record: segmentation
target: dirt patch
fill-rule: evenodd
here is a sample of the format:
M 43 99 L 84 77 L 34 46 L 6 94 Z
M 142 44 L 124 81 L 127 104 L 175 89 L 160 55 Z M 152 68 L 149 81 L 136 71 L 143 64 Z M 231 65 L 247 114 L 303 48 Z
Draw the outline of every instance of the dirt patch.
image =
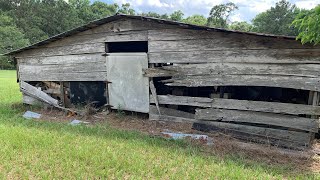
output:
M 165 131 L 178 132 L 192 134 L 203 134 L 208 136 L 213 139 L 213 145 L 209 146 L 204 143 L 203 142 L 189 139 L 193 143 L 202 146 L 203 152 L 207 154 L 213 154 L 222 158 L 227 155 L 239 155 L 244 158 L 245 161 L 256 162 L 264 162 L 271 165 L 292 165 L 292 168 L 296 170 L 297 173 L 304 171 L 320 172 L 320 156 L 315 154 L 315 150 L 320 150 L 320 142 L 319 140 L 315 143 L 313 148 L 305 151 L 297 151 L 279 148 L 263 144 L 250 143 L 241 141 L 221 133 L 208 133 L 202 132 L 192 129 L 192 123 L 180 123 L 168 122 L 152 121 L 148 120 L 148 116 L 136 113 L 128 114 L 112 112 L 110 113 L 103 112 L 92 115 L 90 117 L 86 116 L 78 116 L 70 114 L 68 115 L 63 112 L 54 109 L 52 110 L 39 110 L 37 112 L 42 114 L 42 120 L 58 122 L 69 122 L 74 119 L 90 122 L 90 125 L 102 123 L 106 123 L 114 128 L 125 130 L 132 130 L 139 131 L 145 134 L 155 136 L 160 136 L 166 138 L 161 132 Z

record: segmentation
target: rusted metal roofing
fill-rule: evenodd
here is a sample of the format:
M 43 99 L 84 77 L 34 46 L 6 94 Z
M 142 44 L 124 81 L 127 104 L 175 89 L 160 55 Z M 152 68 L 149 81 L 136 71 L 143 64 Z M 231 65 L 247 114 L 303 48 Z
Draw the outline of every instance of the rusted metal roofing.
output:
M 87 24 L 70 30 L 51 37 L 47 39 L 23 48 L 15 50 L 5 54 L 3 55 L 13 55 L 20 52 L 31 49 L 34 49 L 38 47 L 49 43 L 63 38 L 66 37 L 71 36 L 74 34 L 88 30 L 107 23 L 121 19 L 125 18 L 132 19 L 136 19 L 144 21 L 151 21 L 164 24 L 173 25 L 174 25 L 188 29 L 199 30 L 215 31 L 220 32 L 226 32 L 251 35 L 269 37 L 278 38 L 289 39 L 293 39 L 293 40 L 297 37 L 293 36 L 276 35 L 259 33 L 249 32 L 245 32 L 233 30 L 229 30 L 221 28 L 216 28 L 204 26 L 195 25 L 179 22 L 161 19 L 157 18 L 140 16 L 130 15 L 120 14 L 116 14 L 116 15 L 108 17 L 93 21 Z

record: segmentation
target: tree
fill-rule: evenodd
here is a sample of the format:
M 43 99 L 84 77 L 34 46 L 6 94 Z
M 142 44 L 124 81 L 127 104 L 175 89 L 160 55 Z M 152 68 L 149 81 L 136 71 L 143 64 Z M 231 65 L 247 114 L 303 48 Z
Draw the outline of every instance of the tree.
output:
M 91 6 L 91 10 L 94 16 L 94 19 L 98 19 L 109 16 L 114 15 L 117 11 L 119 6 L 115 3 L 116 4 L 111 4 L 109 5 L 103 2 L 99 1 L 95 1 Z
M 244 21 L 240 22 L 236 21 L 236 22 L 231 23 L 228 28 L 228 29 L 233 30 L 241 31 L 246 32 L 248 32 L 252 30 L 253 26 L 250 24 Z
M 175 21 L 182 21 L 183 19 L 184 13 L 180 10 L 176 11 L 174 11 L 170 16 L 170 20 Z
M 290 25 L 293 21 L 295 17 L 299 12 L 299 9 L 296 8 L 296 6 L 285 0 L 280 0 L 282 1 L 277 2 L 275 6 L 276 7 L 272 7 L 268 10 L 257 15 L 253 20 L 254 31 L 257 32 L 272 34 L 283 35 L 297 35 L 298 33 L 297 29 L 296 29 Z
M 238 8 L 234 3 L 230 2 L 229 3 L 217 5 L 212 8 L 209 15 L 207 23 L 207 25 L 211 27 L 226 28 L 228 24 L 228 19 L 232 12 L 238 9 Z
M 0 45 L 0 54 L 3 54 L 19 48 L 21 48 L 28 45 L 29 41 L 24 37 L 24 35 L 20 29 L 18 29 L 14 22 L 13 18 L 10 17 L 4 13 L 0 11 L 0 40 L 1 38 Z M 7 57 L 0 56 L 0 69 L 11 69 L 14 67 L 12 63 Z
M 207 23 L 207 18 L 206 18 L 202 15 L 194 15 L 190 16 L 183 20 L 183 22 L 191 24 L 205 26 Z
M 135 10 L 130 7 L 130 3 L 125 3 L 127 4 L 122 4 L 121 8 L 118 9 L 118 13 L 130 15 L 135 15 Z
M 298 14 L 293 22 L 293 25 L 298 29 L 300 33 L 298 34 L 297 39 L 301 39 L 301 42 L 304 43 L 311 42 L 309 43 L 319 44 L 320 42 L 320 24 L 319 26 L 320 18 L 320 5 L 309 11 L 307 11 L 305 10 Z

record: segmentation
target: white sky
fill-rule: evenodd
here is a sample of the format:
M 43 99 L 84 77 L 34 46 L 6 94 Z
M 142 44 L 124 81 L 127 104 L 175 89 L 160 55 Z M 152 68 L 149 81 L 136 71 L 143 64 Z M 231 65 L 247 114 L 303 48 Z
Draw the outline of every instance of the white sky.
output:
M 236 4 L 240 8 L 230 17 L 231 21 L 250 21 L 259 13 L 265 11 L 275 4 L 279 0 L 217 0 L 101 0 L 108 3 L 113 3 L 115 2 L 119 4 L 130 3 L 133 8 L 139 13 L 153 11 L 162 14 L 167 13 L 171 13 L 176 10 L 182 10 L 185 14 L 187 16 L 194 14 L 199 14 L 203 15 L 207 17 L 211 8 L 215 5 L 223 3 L 232 2 Z M 320 4 L 320 0 L 288 0 L 292 3 L 296 4 L 296 6 L 300 8 L 309 9 L 314 8 L 318 4 Z

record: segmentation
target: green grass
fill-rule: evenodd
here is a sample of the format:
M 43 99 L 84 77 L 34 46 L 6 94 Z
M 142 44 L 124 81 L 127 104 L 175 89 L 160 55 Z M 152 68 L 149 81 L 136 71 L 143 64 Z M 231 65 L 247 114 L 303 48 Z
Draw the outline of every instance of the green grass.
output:
M 0 179 L 8 178 L 23 179 L 35 178 L 42 179 L 62 178 L 67 179 L 125 178 L 134 179 L 145 179 L 149 178 L 156 179 L 281 179 L 285 178 L 304 179 L 319 179 L 320 176 L 307 172 L 303 174 L 296 173 L 289 165 L 275 166 L 267 165 L 262 162 L 248 162 L 243 156 L 227 156 L 223 158 L 204 154 L 200 147 L 181 141 L 175 141 L 149 137 L 138 132 L 118 130 L 109 127 L 105 124 L 98 125 L 93 127 L 79 126 L 70 126 L 65 123 L 57 123 L 41 121 L 26 120 L 21 117 L 26 107 L 21 104 L 21 96 L 15 76 L 15 71 L 0 71 Z

